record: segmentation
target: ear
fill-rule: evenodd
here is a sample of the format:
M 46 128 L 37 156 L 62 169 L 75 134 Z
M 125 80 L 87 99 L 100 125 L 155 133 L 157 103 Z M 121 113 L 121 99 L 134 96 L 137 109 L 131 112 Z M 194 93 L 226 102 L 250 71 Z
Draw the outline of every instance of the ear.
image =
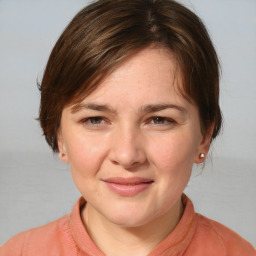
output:
M 62 133 L 60 130 L 58 133 L 57 140 L 58 138 L 58 143 L 59 157 L 61 160 L 61 161 L 65 162 L 69 162 L 69 161 L 66 149 L 65 143 L 63 138 Z
M 198 146 L 195 157 L 194 158 L 194 163 L 195 163 L 199 164 L 204 162 L 208 153 L 210 147 L 211 139 L 212 141 L 212 136 L 215 125 L 213 122 L 208 129 L 202 137 L 202 139 L 199 145 Z

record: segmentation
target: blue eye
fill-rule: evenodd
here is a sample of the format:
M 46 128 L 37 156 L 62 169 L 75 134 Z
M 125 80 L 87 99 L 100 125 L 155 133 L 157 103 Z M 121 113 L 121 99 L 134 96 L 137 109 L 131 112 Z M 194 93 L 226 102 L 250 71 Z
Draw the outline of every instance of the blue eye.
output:
M 167 125 L 175 123 L 173 122 L 175 121 L 169 118 L 161 117 L 152 117 L 150 121 L 151 124 L 160 125 Z

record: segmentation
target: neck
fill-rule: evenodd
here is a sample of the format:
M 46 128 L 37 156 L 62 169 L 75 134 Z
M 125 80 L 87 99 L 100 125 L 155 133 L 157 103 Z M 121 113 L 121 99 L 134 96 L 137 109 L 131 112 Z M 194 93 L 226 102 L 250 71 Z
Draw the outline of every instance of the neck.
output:
M 153 249 L 171 233 L 179 221 L 183 213 L 183 206 L 180 199 L 168 212 L 163 215 L 159 216 L 150 222 L 144 225 L 136 227 L 126 227 L 118 225 L 106 220 L 104 217 L 88 204 L 86 206 L 82 211 L 82 219 L 87 231 L 91 238 L 100 250 L 107 256 L 117 256 L 137 255 L 137 256 L 149 254 Z

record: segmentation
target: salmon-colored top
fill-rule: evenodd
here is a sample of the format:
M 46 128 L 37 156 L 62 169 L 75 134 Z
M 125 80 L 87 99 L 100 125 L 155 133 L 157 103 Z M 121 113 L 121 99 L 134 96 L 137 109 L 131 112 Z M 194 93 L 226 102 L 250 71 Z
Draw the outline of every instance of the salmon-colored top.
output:
M 181 219 L 173 231 L 155 248 L 149 254 L 149 256 L 256 256 L 256 252 L 252 245 L 235 233 L 226 227 L 214 221 L 195 213 L 192 202 L 183 194 L 183 203 L 185 207 L 184 213 Z M 104 255 L 93 242 L 89 236 L 82 222 L 80 215 L 80 209 L 86 203 L 84 199 L 80 198 L 74 207 L 71 213 L 55 221 L 43 226 L 26 231 L 15 236 L 5 243 L 0 249 L 0 256 L 92 256 L 102 256 Z

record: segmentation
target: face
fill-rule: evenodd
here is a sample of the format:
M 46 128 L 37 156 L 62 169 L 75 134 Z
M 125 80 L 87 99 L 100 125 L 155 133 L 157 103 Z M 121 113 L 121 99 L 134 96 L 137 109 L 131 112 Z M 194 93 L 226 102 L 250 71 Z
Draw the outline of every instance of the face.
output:
M 189 180 L 193 163 L 202 161 L 198 158 L 200 153 L 207 153 L 210 141 L 210 134 L 202 136 L 201 132 L 199 116 L 197 107 L 182 97 L 177 88 L 181 85 L 181 78 L 177 67 L 175 58 L 170 51 L 165 49 L 147 48 L 128 59 L 103 81 L 98 88 L 77 105 L 69 106 L 63 110 L 59 135 L 59 151 L 66 154 L 61 159 L 70 163 L 71 170 L 74 181 L 78 189 L 86 200 L 88 210 L 99 216 L 104 221 L 128 227 L 137 227 L 172 213 L 180 202 L 181 195 Z

